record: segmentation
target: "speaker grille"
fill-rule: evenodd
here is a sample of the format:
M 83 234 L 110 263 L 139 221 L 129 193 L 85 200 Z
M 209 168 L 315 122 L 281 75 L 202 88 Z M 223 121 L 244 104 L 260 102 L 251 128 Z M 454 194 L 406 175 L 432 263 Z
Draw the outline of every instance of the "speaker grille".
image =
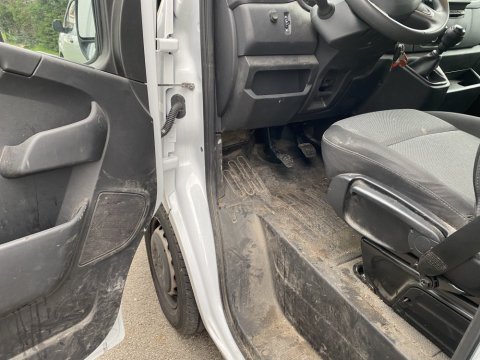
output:
M 146 208 L 146 201 L 145 197 L 139 194 L 125 193 L 116 193 L 111 192 L 100 194 L 97 199 L 96 205 L 84 245 L 80 259 L 80 265 L 84 265 L 110 254 L 121 248 L 130 241 L 140 226 L 145 214 Z

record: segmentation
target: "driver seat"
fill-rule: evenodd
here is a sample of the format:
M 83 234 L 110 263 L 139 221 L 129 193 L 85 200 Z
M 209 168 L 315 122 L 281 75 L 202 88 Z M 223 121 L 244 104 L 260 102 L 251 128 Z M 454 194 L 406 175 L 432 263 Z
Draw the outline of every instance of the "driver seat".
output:
M 468 227 L 479 216 L 480 170 L 478 157 L 480 142 L 480 118 L 461 114 L 441 112 L 424 112 L 408 109 L 384 111 L 360 115 L 336 122 L 325 132 L 322 141 L 322 153 L 328 177 L 331 181 L 328 193 L 329 202 L 340 216 L 363 236 L 361 273 L 357 274 L 372 287 L 388 304 L 429 337 L 447 353 L 452 353 L 476 310 L 480 295 L 480 258 L 478 253 L 474 253 L 459 265 L 434 272 L 436 276 L 424 276 L 419 270 L 419 261 L 439 244 L 447 240 L 460 229 Z M 432 263 L 443 266 L 439 258 L 434 257 Z M 464 314 L 459 317 L 459 307 Z

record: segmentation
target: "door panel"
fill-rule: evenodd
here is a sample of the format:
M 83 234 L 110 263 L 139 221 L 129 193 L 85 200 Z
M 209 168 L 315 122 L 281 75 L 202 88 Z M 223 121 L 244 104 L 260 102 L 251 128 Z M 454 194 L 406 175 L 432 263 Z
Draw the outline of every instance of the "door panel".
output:
M 0 198 L 0 359 L 17 358 L 82 359 L 96 348 L 108 333 L 116 318 L 126 276 L 135 251 L 143 234 L 142 230 L 152 215 L 156 198 L 156 181 L 153 124 L 146 105 L 147 99 L 146 85 L 120 76 L 0 43 Z

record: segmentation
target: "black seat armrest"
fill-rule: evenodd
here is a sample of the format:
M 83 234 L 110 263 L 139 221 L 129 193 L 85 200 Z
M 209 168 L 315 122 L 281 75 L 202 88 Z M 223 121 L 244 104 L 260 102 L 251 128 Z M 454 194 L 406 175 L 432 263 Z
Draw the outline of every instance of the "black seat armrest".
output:
M 330 203 L 338 215 L 362 235 L 389 250 L 405 254 L 410 253 L 419 257 L 428 250 L 443 241 L 454 229 L 428 210 L 410 199 L 386 186 L 360 174 L 342 174 L 333 178 L 330 184 L 327 196 Z

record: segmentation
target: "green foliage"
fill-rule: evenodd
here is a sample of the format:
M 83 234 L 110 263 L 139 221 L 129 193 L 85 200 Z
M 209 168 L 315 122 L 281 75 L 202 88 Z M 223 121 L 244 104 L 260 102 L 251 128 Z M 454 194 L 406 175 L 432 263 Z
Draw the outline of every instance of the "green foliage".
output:
M 17 45 L 31 49 L 42 49 L 47 52 L 54 53 L 58 53 L 58 34 L 53 30 L 52 25 L 53 20 L 58 19 L 63 19 L 68 2 L 68 0 L 0 0 L 0 31 L 5 41 Z

